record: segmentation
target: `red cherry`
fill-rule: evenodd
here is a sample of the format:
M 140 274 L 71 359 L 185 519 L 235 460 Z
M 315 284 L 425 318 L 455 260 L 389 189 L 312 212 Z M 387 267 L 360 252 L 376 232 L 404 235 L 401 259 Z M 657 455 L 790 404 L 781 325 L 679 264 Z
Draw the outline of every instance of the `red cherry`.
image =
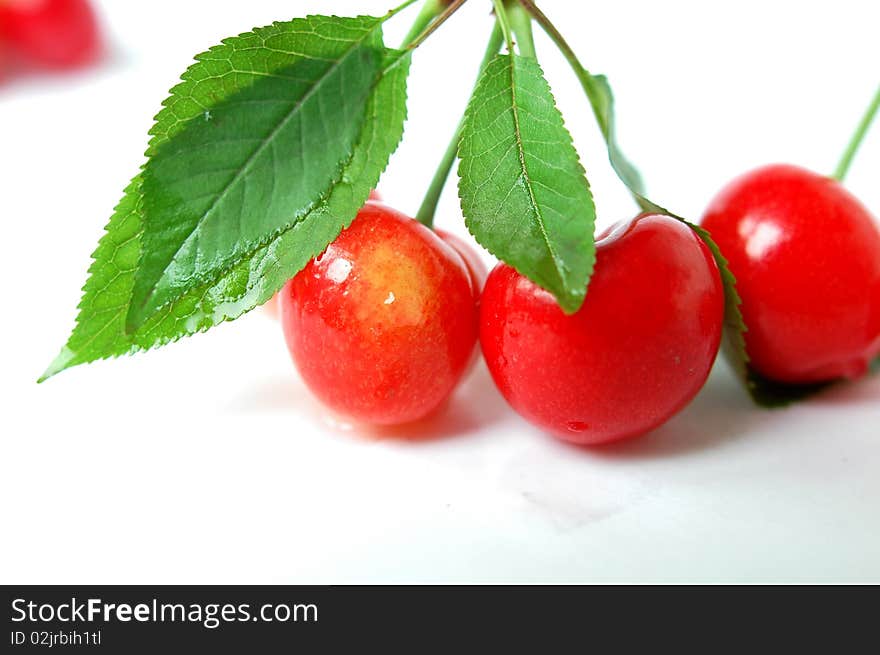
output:
M 791 165 L 773 165 L 757 169 L 733 181 L 711 203 L 702 222 L 728 260 L 742 300 L 741 310 L 747 327 L 746 346 L 753 367 L 767 378 L 788 383 L 808 383 L 859 376 L 865 373 L 871 360 L 880 353 L 880 231 L 867 209 L 837 181 Z
M 594 445 L 637 436 L 660 425 L 685 406 L 703 386 L 717 354 L 721 336 L 724 305 L 722 284 L 716 264 L 706 245 L 683 223 L 662 215 L 644 215 L 620 224 L 597 241 L 597 264 L 582 308 L 573 315 L 565 315 L 552 296 L 507 265 L 499 264 L 488 277 L 481 301 L 480 340 L 484 356 L 498 388 L 514 409 L 531 422 L 574 444 Z
M 306 384 L 320 400 L 336 411 L 368 423 L 389 425 L 414 421 L 434 411 L 447 399 L 464 373 L 477 343 L 477 316 L 475 298 L 465 265 L 457 254 L 427 227 L 383 204 L 368 202 L 353 222 L 331 245 L 283 288 L 281 299 L 283 329 L 291 355 Z
M 0 37 L 23 56 L 41 65 L 54 68 L 67 68 L 79 66 L 92 61 L 97 55 L 100 47 L 96 19 L 89 2 L 85 0 L 0 0 Z

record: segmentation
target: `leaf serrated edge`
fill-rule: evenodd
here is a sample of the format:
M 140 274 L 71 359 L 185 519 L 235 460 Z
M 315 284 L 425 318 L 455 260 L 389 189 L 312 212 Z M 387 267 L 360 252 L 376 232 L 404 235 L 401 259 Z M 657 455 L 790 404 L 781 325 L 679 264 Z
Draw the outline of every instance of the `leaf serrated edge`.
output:
M 112 245 L 110 241 L 111 237 L 110 228 L 116 220 L 122 220 L 121 212 L 126 211 L 126 203 L 131 202 L 137 204 L 139 200 L 135 193 L 139 193 L 140 178 L 142 173 L 142 166 L 140 172 L 133 178 L 124 189 L 123 196 L 115 206 L 108 221 L 104 227 L 104 231 L 90 257 L 91 261 L 87 270 L 86 279 L 80 290 L 82 295 L 76 307 L 77 311 L 74 330 L 79 325 L 87 304 L 89 286 L 102 263 L 97 259 L 103 248 Z M 71 361 L 76 358 L 76 354 L 69 346 L 69 342 L 73 335 L 71 334 L 64 346 L 37 381 L 41 383 L 68 367 Z M 141 237 L 138 231 L 137 238 Z
M 357 26 L 362 32 L 361 37 L 351 42 L 350 47 L 340 59 L 344 60 L 378 34 L 381 45 L 381 30 L 387 18 L 368 16 L 347 17 L 312 15 L 288 21 L 275 21 L 270 25 L 256 28 L 222 40 L 220 44 L 196 55 L 195 60 L 180 76 L 180 81 L 172 87 L 153 120 L 153 124 L 148 133 L 151 138 L 144 154 L 147 160 L 141 167 L 141 174 L 145 173 L 150 159 L 162 145 L 168 142 L 195 118 L 185 121 L 176 121 L 171 133 L 159 132 L 160 122 L 173 103 L 180 99 L 180 91 L 189 84 L 199 82 L 193 76 L 199 66 L 210 60 L 210 55 L 219 54 L 236 41 L 254 37 L 261 38 L 265 45 L 265 39 L 277 35 L 282 36 L 293 33 L 295 24 L 306 24 L 313 28 L 317 25 L 328 24 L 333 20 L 354 22 L 361 21 L 364 25 Z M 126 317 L 126 333 L 133 335 L 164 307 L 174 303 L 186 294 L 182 294 L 150 309 L 150 314 L 142 315 L 143 308 L 147 306 L 161 277 L 154 282 L 138 310 L 131 304 Z M 251 254 L 278 236 L 286 228 L 280 228 L 275 235 L 269 235 L 240 257 L 228 263 L 228 268 L 234 268 L 246 254 Z M 346 167 L 350 162 L 350 158 L 340 163 L 334 179 L 318 200 L 324 200 L 344 175 Z M 287 227 L 310 215 L 320 204 L 316 200 Z M 216 276 L 198 279 L 199 286 L 207 285 L 223 276 L 222 271 L 217 271 Z M 282 27 L 291 27 L 291 32 L 274 32 L 266 36 L 262 34 Z M 266 146 L 265 142 L 250 156 L 248 162 Z M 371 86 L 367 98 L 381 77 L 381 73 Z M 137 271 L 144 261 L 142 249 Z M 281 125 L 291 118 L 289 113 Z M 175 254 L 165 268 L 173 263 Z M 338 62 L 330 70 L 338 68 Z M 313 88 L 305 96 L 311 95 Z
M 546 86 L 551 103 L 562 119 L 562 127 L 575 154 L 575 162 L 585 183 L 586 190 L 593 208 L 593 229 L 595 229 L 595 205 L 590 184 L 571 134 L 565 124 L 564 117 L 558 107 L 555 97 L 539 63 L 534 61 L 540 76 Z M 591 240 L 592 246 L 589 250 L 585 268 L 586 283 L 581 295 L 574 294 L 577 300 L 576 304 L 568 304 L 566 300 L 553 294 L 563 311 L 568 314 L 573 314 L 581 307 L 585 299 L 590 280 L 594 272 L 596 258 L 595 249 L 595 242 Z M 518 111 L 516 105 L 515 60 L 516 54 L 499 54 L 494 59 L 507 58 L 511 63 L 507 67 L 510 71 L 513 110 L 520 167 L 526 173 L 526 166 L 523 156 L 523 146 L 517 117 Z M 471 107 L 483 77 L 491 64 L 483 70 L 465 112 L 459 142 L 459 163 L 457 169 L 459 180 L 457 187 L 459 202 L 463 205 L 465 201 L 462 185 L 462 170 L 463 164 L 460 151 L 460 144 L 469 128 L 472 117 Z M 545 245 L 550 253 L 558 276 L 563 288 L 572 288 L 565 276 L 564 269 L 549 239 L 546 228 L 542 218 L 539 223 Z M 465 214 L 465 226 L 471 236 L 490 254 L 500 260 L 504 261 L 495 247 L 485 243 L 475 234 L 472 225 L 473 221 Z M 529 198 L 534 214 L 541 215 L 529 183 Z M 529 275 L 519 267 L 509 262 L 504 262 L 524 277 L 531 279 Z
M 144 156 L 149 159 L 154 153 L 154 148 L 169 137 L 156 131 L 164 111 L 176 101 L 175 96 L 186 84 L 200 81 L 192 77 L 194 73 L 198 71 L 198 66 L 208 59 L 209 55 L 217 54 L 222 49 L 230 46 L 235 41 L 283 26 L 289 26 L 302 21 L 315 21 L 319 19 L 352 20 L 369 20 L 377 22 L 367 30 L 367 34 L 371 34 L 377 27 L 381 27 L 387 18 L 362 15 L 348 17 L 333 15 L 326 15 L 310 14 L 304 17 L 295 18 L 288 21 L 274 21 L 270 24 L 253 28 L 233 36 L 223 38 L 219 43 L 195 55 L 192 62 L 180 75 L 178 80 L 170 89 L 166 97 L 161 101 L 159 111 L 152 117 L 152 124 L 147 134 L 150 138 Z
M 525 157 L 525 145 L 523 141 L 520 120 L 520 112 L 517 100 L 518 95 L 517 68 L 516 54 L 500 55 L 496 57 L 506 57 L 508 63 L 506 67 L 509 73 L 511 96 L 511 105 L 517 156 L 527 191 L 531 210 L 536 219 L 545 245 L 549 252 L 557 274 L 563 287 L 568 289 L 570 285 L 566 283 L 565 272 L 555 248 L 549 237 L 544 217 L 535 197 L 533 186 Z M 544 78 L 543 72 L 539 64 L 535 61 L 536 67 L 540 77 Z M 554 107 L 557 107 L 552 91 L 548 93 Z M 585 172 L 580 164 L 579 158 L 577 158 L 579 168 L 585 176 Z M 584 288 L 582 298 L 587 293 Z
M 324 210 L 335 188 L 345 177 L 348 169 L 355 157 L 357 148 L 361 145 L 360 136 L 350 155 L 343 161 L 333 184 L 321 194 L 318 200 L 314 201 L 307 211 L 294 218 L 292 223 L 278 229 L 263 239 L 255 243 L 253 247 L 242 252 L 240 256 L 229 261 L 228 268 L 232 269 L 254 256 L 258 251 L 270 246 L 289 231 L 295 229 L 315 213 Z M 394 53 L 390 58 L 392 62 L 381 70 L 379 76 L 374 80 L 368 98 L 375 90 L 378 85 L 390 69 L 397 66 L 401 60 L 409 57 L 411 53 L 407 51 L 385 48 L 385 54 Z M 197 288 L 208 288 L 220 282 L 229 271 L 217 271 L 214 275 L 204 278 Z M 184 296 L 180 298 L 170 300 L 156 307 L 150 318 L 172 306 Z M 221 319 L 218 323 L 237 318 L 251 309 L 247 309 L 230 317 Z M 353 215 L 342 229 L 348 226 L 355 219 Z M 387 161 L 379 173 L 380 177 L 388 165 Z M 402 134 L 392 153 L 394 152 L 402 139 Z M 407 117 L 406 107 L 404 109 L 404 123 Z M 367 196 L 363 196 L 361 205 L 367 200 Z M 148 323 L 149 319 L 141 325 Z
M 129 201 L 137 203 L 141 200 L 134 193 L 139 193 L 143 164 L 139 172 L 126 187 L 122 198 L 114 208 L 111 217 L 105 225 L 103 234 L 92 254 L 85 283 L 81 288 L 82 296 L 77 306 L 79 312 L 75 321 L 74 332 L 79 322 L 87 299 L 86 290 L 99 264 L 97 256 L 110 237 L 108 229 Z M 204 332 L 224 322 L 235 320 L 261 303 L 239 311 L 225 314 L 214 323 L 200 326 L 191 331 L 180 332 L 171 336 L 159 336 L 150 346 L 143 346 L 134 341 L 137 333 L 130 335 L 131 341 L 126 351 L 108 352 L 80 363 L 115 359 L 174 343 L 185 337 Z M 36 382 L 41 383 L 70 367 L 77 354 L 69 346 L 70 336 L 68 341 Z M 384 48 L 387 59 L 381 75 L 374 81 L 373 90 L 381 83 L 390 72 L 411 59 L 411 51 Z M 403 92 L 404 100 L 402 111 L 401 130 L 383 165 L 376 175 L 377 181 L 387 168 L 390 158 L 399 146 L 403 136 L 403 127 L 408 117 L 408 106 L 406 102 L 407 89 L 404 76 Z M 310 214 L 307 214 L 294 224 L 279 232 L 274 239 L 268 241 L 260 247 L 268 247 L 285 233 L 299 225 Z M 210 282 L 204 283 L 201 287 L 206 293 L 223 278 L 221 274 Z M 327 204 L 332 193 L 328 193 L 313 211 L 318 211 Z M 340 228 L 339 233 L 354 220 L 356 213 Z M 233 268 L 242 263 L 247 257 L 242 257 L 229 267 Z M 347 162 L 347 167 L 355 157 L 354 152 Z M 162 306 L 166 309 L 170 309 L 174 302 Z M 255 248 L 251 253 L 251 257 L 261 248 Z M 265 302 L 273 294 L 266 294 Z M 135 235 L 140 238 L 142 230 Z M 250 284 L 248 289 L 253 289 L 254 284 Z M 357 146 L 362 145 L 359 138 Z M 122 314 L 122 309 L 116 313 Z

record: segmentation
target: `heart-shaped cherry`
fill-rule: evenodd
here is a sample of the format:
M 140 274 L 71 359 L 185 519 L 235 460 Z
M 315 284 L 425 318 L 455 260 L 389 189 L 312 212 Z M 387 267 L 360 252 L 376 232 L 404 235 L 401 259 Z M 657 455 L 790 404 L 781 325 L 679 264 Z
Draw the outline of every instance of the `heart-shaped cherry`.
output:
M 748 173 L 733 181 L 712 201 L 702 221 L 729 262 L 742 302 L 741 309 L 746 327 L 745 341 L 752 368 L 768 378 L 785 383 L 810 383 L 861 376 L 880 351 L 880 230 L 867 209 L 837 181 L 792 165 L 770 165 Z
M 488 277 L 481 301 L 480 340 L 484 356 L 497 386 L 513 408 L 531 422 L 570 442 L 593 445 L 640 435 L 660 425 L 685 406 L 703 386 L 717 354 L 721 336 L 724 307 L 723 289 L 716 263 L 702 240 L 684 223 L 663 215 L 644 215 L 617 225 L 596 242 L 596 267 L 582 308 L 573 315 L 566 315 L 551 295 L 505 264 L 499 264 Z
M 429 228 L 379 202 L 367 202 L 354 221 L 319 257 L 313 260 L 285 286 L 281 293 L 282 324 L 291 355 L 306 384 L 319 399 L 338 412 L 367 423 L 392 425 L 417 420 L 437 409 L 447 399 L 465 372 L 476 344 L 477 328 L 476 294 L 462 258 Z

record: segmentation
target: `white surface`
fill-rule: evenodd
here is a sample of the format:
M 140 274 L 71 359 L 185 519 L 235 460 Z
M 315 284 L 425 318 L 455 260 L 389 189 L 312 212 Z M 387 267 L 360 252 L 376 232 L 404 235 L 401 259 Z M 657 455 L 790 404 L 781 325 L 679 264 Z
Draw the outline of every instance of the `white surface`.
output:
M 56 79 L 17 80 L 0 88 L 0 217 L 3 225 L 2 434 L 0 444 L 0 583 L 427 582 L 880 581 L 880 376 L 839 388 L 795 408 L 771 412 L 754 409 L 721 363 L 694 404 L 652 435 L 614 450 L 583 451 L 546 438 L 508 410 L 482 367 L 459 389 L 447 413 L 405 441 L 398 435 L 365 435 L 328 420 L 295 376 L 277 325 L 260 312 L 163 350 L 71 370 L 39 387 L 33 382 L 69 334 L 90 253 L 125 185 L 140 163 L 148 128 L 159 102 L 192 56 L 224 36 L 307 11 L 350 13 L 385 10 L 383 1 L 103 2 L 114 58 L 98 71 Z M 876 1 L 823 3 L 744 1 L 731 6 L 685 1 L 581 3 L 545 0 L 545 9 L 564 29 L 589 67 L 609 74 L 617 92 L 622 142 L 645 175 L 655 198 L 693 217 L 731 176 L 770 161 L 788 161 L 829 172 L 877 83 Z M 407 135 L 379 189 L 391 203 L 412 213 L 464 105 L 488 27 L 488 0 L 474 0 L 415 57 Z M 538 38 L 539 54 L 586 164 L 603 224 L 634 214 L 634 208 L 611 174 L 580 88 L 545 39 Z M 880 211 L 880 127 L 875 127 L 854 166 L 848 184 L 875 212 Z M 440 226 L 462 230 L 452 186 L 441 204 Z M 390 28 L 391 41 L 401 38 L 412 13 Z

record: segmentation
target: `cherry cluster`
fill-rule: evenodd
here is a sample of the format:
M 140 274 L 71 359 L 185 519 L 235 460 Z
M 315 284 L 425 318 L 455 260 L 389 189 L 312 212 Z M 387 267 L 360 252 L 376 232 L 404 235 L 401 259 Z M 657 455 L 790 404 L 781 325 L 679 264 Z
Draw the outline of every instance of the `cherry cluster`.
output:
M 640 177 L 614 141 L 613 95 L 606 76 L 589 74 L 558 30 L 532 0 L 493 0 L 494 24 L 471 100 L 414 219 L 395 210 L 366 190 L 375 185 L 402 132 L 409 56 L 467 0 L 427 0 L 399 49 L 365 47 L 381 40 L 382 24 L 418 1 L 407 0 L 381 17 L 311 16 L 245 32 L 198 56 L 157 116 L 147 162 L 128 188 L 97 248 L 72 337 L 41 380 L 77 364 L 159 346 L 240 316 L 286 284 L 269 305 L 279 312 L 290 353 L 306 385 L 329 407 L 360 422 L 383 425 L 409 424 L 439 411 L 482 352 L 495 384 L 514 410 L 541 429 L 576 444 L 597 445 L 642 435 L 661 425 L 690 402 L 706 382 L 726 335 L 732 362 L 756 400 L 792 398 L 831 382 L 863 376 L 880 355 L 880 229 L 873 216 L 841 183 L 866 131 L 880 110 L 879 88 L 831 178 L 786 164 L 759 168 L 730 183 L 710 204 L 699 227 L 644 198 Z M 531 23 L 540 25 L 577 75 L 607 146 L 609 161 L 643 213 L 592 238 L 595 210 L 583 169 L 536 57 Z M 100 42 L 89 0 L 0 0 L 0 43 L 23 60 L 54 67 L 73 67 L 94 57 Z M 275 203 L 265 224 L 248 225 L 261 202 L 244 202 L 245 188 L 282 189 L 299 168 L 277 169 L 275 151 L 311 162 L 310 152 L 328 150 L 327 161 L 347 162 L 339 175 L 361 180 L 331 203 L 321 175 Z M 474 239 L 502 261 L 489 273 L 469 242 L 432 227 L 438 199 L 457 158 L 462 211 Z M 334 105 L 342 79 L 358 82 L 367 99 L 362 118 L 334 113 L 321 123 L 355 123 L 324 141 L 307 115 Z M 286 116 L 251 112 L 254 102 L 288 106 Z M 314 238 L 300 238 L 325 216 L 332 218 Z M 108 296 L 106 279 L 121 278 L 120 291 Z M 328 60 L 326 44 L 350 44 Z M 508 115 L 507 134 L 487 136 Z M 219 144 L 246 143 L 251 150 L 215 148 Z M 315 60 L 329 67 L 316 78 Z M 270 91 L 254 79 L 273 79 Z
M 382 203 L 374 194 L 347 229 L 280 292 L 281 320 L 292 359 L 311 391 L 330 408 L 363 422 L 390 425 L 417 420 L 439 410 L 475 360 L 478 343 L 496 385 L 512 407 L 528 421 L 568 442 L 596 445 L 642 435 L 664 423 L 687 404 L 703 386 L 718 355 L 724 319 L 724 292 L 718 266 L 707 246 L 687 224 L 662 214 L 644 214 L 618 224 L 597 237 L 595 269 L 583 307 L 571 316 L 563 312 L 553 296 L 502 262 L 489 274 L 471 246 L 455 236 L 429 228 Z M 837 181 L 794 166 L 774 165 L 751 171 L 730 184 L 711 202 L 702 222 L 720 248 L 737 280 L 747 332 L 745 338 L 751 367 L 769 380 L 796 385 L 859 377 L 880 352 L 880 230 L 867 209 Z
M 15 58 L 28 65 L 51 69 L 67 69 L 82 66 L 94 60 L 100 51 L 99 31 L 93 10 L 88 0 L 0 0 L 0 74 L 7 59 Z

